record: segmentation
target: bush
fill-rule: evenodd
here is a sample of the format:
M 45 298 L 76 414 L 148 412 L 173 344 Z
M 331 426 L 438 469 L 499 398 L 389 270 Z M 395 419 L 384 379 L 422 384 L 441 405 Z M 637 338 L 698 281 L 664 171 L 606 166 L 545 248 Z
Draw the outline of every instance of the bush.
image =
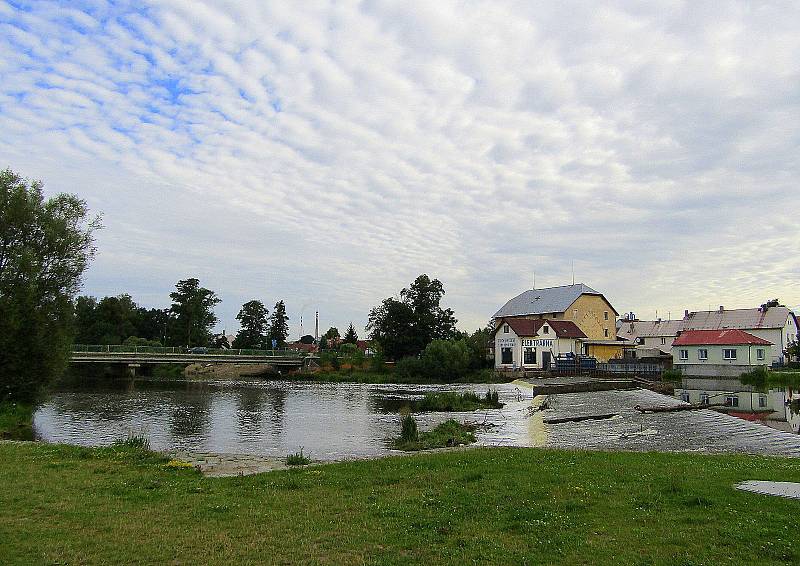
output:
M 471 353 L 466 343 L 462 340 L 453 341 L 435 340 L 429 344 L 418 358 L 404 358 L 397 362 L 397 373 L 402 377 L 409 379 L 417 377 L 422 377 L 429 380 L 446 382 L 455 381 L 464 377 L 470 372 Z
M 325 351 L 321 353 L 320 358 L 320 362 L 323 368 L 330 368 L 337 372 L 341 366 L 338 356 L 336 352 Z
M 135 434 L 131 433 L 124 439 L 119 439 L 113 442 L 113 446 L 120 446 L 133 448 L 146 451 L 150 451 L 150 446 L 149 439 L 142 434 Z
M 680 381 L 683 377 L 682 371 L 676 368 L 672 368 L 663 372 L 662 377 L 663 381 Z
M 401 419 L 401 432 L 399 441 L 403 443 L 418 442 L 418 426 L 416 420 L 412 415 L 407 413 Z
M 302 446 L 300 451 L 294 454 L 287 455 L 285 461 L 287 465 L 291 466 L 306 465 L 311 463 L 311 459 L 304 455 Z
M 411 418 L 414 423 L 415 440 L 405 438 L 405 421 L 409 415 L 403 418 L 404 427 L 400 437 L 393 442 L 394 447 L 401 450 L 413 451 L 456 446 L 473 443 L 477 440 L 474 434 L 475 426 L 460 423 L 453 419 L 448 420 L 429 431 L 417 434 L 416 421 Z

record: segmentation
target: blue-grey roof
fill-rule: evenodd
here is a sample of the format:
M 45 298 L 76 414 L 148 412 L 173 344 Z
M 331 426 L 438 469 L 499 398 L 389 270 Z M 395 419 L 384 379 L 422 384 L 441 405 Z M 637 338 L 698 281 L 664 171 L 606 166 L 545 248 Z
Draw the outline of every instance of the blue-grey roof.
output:
M 516 316 L 563 312 L 582 294 L 601 294 L 584 284 L 580 283 L 572 285 L 528 290 L 511 299 L 495 313 L 494 318 L 506 316 Z

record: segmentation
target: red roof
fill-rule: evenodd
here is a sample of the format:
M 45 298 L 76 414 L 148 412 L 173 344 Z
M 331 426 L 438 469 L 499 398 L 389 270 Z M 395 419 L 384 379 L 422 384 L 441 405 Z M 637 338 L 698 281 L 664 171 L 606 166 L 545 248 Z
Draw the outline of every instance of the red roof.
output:
M 735 329 L 724 329 L 722 330 L 689 330 L 681 332 L 673 343 L 673 346 L 706 345 L 773 345 L 768 341 L 741 330 Z
M 503 324 L 508 324 L 518 336 L 536 336 L 543 325 L 546 323 L 554 330 L 557 338 L 574 338 L 578 339 L 587 337 L 576 324 L 570 321 L 562 321 L 543 319 L 533 319 L 507 318 L 502 320 L 495 330 L 495 335 Z

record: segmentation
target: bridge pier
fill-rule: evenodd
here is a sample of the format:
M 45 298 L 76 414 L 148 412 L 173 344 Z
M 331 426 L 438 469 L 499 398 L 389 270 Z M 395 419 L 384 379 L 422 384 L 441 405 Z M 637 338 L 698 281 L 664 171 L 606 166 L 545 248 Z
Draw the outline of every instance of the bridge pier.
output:
M 136 376 L 136 374 L 137 368 L 141 367 L 141 364 L 135 363 L 131 363 L 127 365 L 127 370 L 128 376 L 132 378 Z

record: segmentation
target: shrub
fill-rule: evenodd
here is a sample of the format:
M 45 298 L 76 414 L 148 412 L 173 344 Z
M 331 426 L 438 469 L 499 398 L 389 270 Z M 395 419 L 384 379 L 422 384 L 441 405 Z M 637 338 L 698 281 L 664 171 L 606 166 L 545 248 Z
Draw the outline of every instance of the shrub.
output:
M 400 442 L 417 442 L 419 437 L 418 432 L 418 426 L 415 418 L 410 414 L 405 414 L 401 419 L 401 427 Z
M 467 375 L 470 370 L 471 353 L 466 343 L 462 340 L 451 341 L 445 340 L 434 340 L 429 344 L 418 358 L 406 358 L 399 360 L 396 367 L 398 375 L 407 379 L 417 378 L 421 377 L 433 381 L 440 381 L 444 382 L 455 381 Z
M 292 466 L 306 465 L 311 463 L 311 459 L 304 455 L 302 446 L 299 452 L 292 454 L 287 455 L 285 461 L 287 465 Z
M 662 377 L 663 381 L 679 381 L 682 379 L 683 375 L 681 370 L 676 368 L 672 368 L 663 372 Z
M 474 434 L 475 426 L 460 423 L 452 418 L 440 424 L 428 432 L 417 433 L 416 422 L 412 416 L 413 426 L 414 437 L 409 436 L 406 438 L 405 422 L 409 415 L 403 417 L 403 426 L 400 437 L 394 440 L 393 446 L 401 450 L 412 451 L 463 445 L 477 441 Z

